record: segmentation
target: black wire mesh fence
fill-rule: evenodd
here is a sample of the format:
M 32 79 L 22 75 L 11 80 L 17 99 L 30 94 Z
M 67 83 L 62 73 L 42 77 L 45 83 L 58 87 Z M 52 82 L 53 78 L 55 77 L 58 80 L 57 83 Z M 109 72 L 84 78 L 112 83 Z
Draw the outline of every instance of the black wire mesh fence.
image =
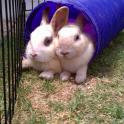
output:
M 21 47 L 23 46 L 22 41 L 23 36 L 23 31 L 25 20 L 25 4 L 24 0 L 0 0 L 0 123 L 11 124 L 12 119 L 14 112 L 14 106 L 16 102 L 17 94 L 17 90 L 19 83 L 19 82 L 21 75 L 22 70 L 21 69 L 21 53 L 22 55 Z
M 26 8 L 25 12 L 26 16 L 27 17 L 32 10 L 38 5 L 42 2 L 45 2 L 45 0 L 25 0 Z
M 22 52 L 23 44 L 23 34 L 25 22 L 27 16 L 33 8 L 39 4 L 40 3 L 46 1 L 44 0 L 0 0 L 0 124 L 10 124 L 12 123 L 12 119 L 14 114 L 14 110 L 17 97 L 17 88 L 19 87 L 19 83 L 21 76 L 22 70 L 21 66 L 22 56 L 23 50 Z

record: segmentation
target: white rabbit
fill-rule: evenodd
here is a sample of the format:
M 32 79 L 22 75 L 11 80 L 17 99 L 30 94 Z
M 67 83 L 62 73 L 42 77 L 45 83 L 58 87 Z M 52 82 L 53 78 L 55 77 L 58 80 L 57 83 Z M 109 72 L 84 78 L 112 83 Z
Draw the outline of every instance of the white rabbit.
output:
M 44 12 L 43 13 L 41 24 L 39 27 L 38 27 L 31 33 L 30 40 L 27 45 L 26 50 L 26 58 L 23 58 L 22 64 L 22 68 L 28 68 L 30 67 L 39 71 L 41 71 L 41 73 L 39 76 L 46 79 L 51 79 L 53 78 L 55 73 L 59 73 L 61 72 L 61 68 L 59 60 L 57 56 L 56 55 L 55 50 L 57 46 L 58 42 L 56 36 L 56 35 L 58 31 L 67 21 L 67 17 L 64 16 L 68 15 L 66 13 L 68 12 L 66 7 L 62 7 L 58 9 L 53 16 L 49 24 L 48 19 L 49 8 L 46 8 Z
M 81 83 L 86 79 L 87 75 L 87 71 L 88 65 L 90 61 L 93 56 L 95 50 L 93 42 L 87 35 L 82 32 L 83 22 L 83 18 L 80 14 L 77 18 L 76 23 L 71 24 L 67 22 L 66 21 L 67 25 L 60 29 L 58 33 L 58 38 L 59 44 L 56 50 L 56 53 L 60 60 L 63 72 L 60 75 L 61 80 L 66 81 L 64 80 L 68 80 L 71 74 L 73 73 L 77 74 L 76 75 L 75 79 L 76 83 Z M 65 16 L 66 17 L 69 15 Z M 68 14 L 67 12 L 66 14 Z

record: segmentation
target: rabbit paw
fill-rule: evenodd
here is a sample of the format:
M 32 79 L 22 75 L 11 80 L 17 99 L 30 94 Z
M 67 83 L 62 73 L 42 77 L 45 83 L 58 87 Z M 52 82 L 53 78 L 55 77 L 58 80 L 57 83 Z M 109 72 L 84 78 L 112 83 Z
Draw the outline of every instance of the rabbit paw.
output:
M 86 76 L 80 75 L 81 76 L 76 76 L 75 80 L 77 84 L 81 84 L 82 83 L 86 80 Z
M 40 73 L 39 77 L 45 79 L 49 80 L 52 79 L 53 79 L 54 75 L 55 74 L 51 71 L 45 71 L 41 73 Z
M 77 71 L 75 80 L 77 84 L 81 84 L 82 83 L 86 80 L 87 76 L 87 67 L 89 66 L 86 65 L 84 66 Z
M 71 74 L 70 73 L 65 71 L 66 72 L 62 72 L 60 75 L 60 79 L 63 81 L 65 81 L 69 80 Z

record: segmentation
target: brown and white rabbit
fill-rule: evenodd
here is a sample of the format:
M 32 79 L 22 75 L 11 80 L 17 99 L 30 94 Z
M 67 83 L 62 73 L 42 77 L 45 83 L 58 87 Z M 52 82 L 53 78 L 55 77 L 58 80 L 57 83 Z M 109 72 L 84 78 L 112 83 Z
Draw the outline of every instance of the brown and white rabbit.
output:
M 27 45 L 25 53 L 26 53 L 26 58 L 23 58 L 22 64 L 22 68 L 28 68 L 30 67 L 39 71 L 41 71 L 41 73 L 39 76 L 46 79 L 51 79 L 53 78 L 55 73 L 59 73 L 61 72 L 61 68 L 59 60 L 57 56 L 56 55 L 55 50 L 57 46 L 58 42 L 56 36 L 57 33 L 60 28 L 64 25 L 65 25 L 65 22 L 67 22 L 67 17 L 64 16 L 67 16 L 67 9 L 64 7 L 62 7 L 58 9 L 57 10 L 53 16 L 49 24 L 48 20 L 48 16 L 49 10 L 47 7 L 43 13 L 41 24 L 39 27 L 38 27 L 31 33 L 30 40 Z
M 81 83 L 86 79 L 87 75 L 87 73 L 88 65 L 90 61 L 93 56 L 95 50 L 93 42 L 87 35 L 82 32 L 83 23 L 83 19 L 81 15 L 79 15 L 76 20 L 76 23 L 70 24 L 68 24 L 59 30 L 58 34 L 58 38 L 59 44 L 56 50 L 56 54 L 57 54 L 60 60 L 62 67 L 63 72 L 60 75 L 61 80 L 66 81 L 64 80 L 68 80 L 72 73 L 76 74 L 76 75 L 75 79 L 76 83 Z M 64 17 L 68 17 L 68 15 L 67 16 Z M 65 13 L 67 14 L 69 13 Z M 68 10 L 69 12 L 69 9 Z

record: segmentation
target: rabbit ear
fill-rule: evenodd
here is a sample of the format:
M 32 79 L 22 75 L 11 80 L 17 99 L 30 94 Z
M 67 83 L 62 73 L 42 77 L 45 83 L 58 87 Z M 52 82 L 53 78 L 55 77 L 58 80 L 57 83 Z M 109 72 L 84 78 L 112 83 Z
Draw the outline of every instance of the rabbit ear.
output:
M 46 24 L 50 23 L 49 22 L 48 16 L 50 11 L 50 8 L 48 7 L 47 6 L 43 12 L 42 17 L 41 25 Z
M 52 26 L 54 30 L 55 34 L 56 35 L 61 28 L 68 23 L 69 9 L 68 7 L 64 6 L 62 7 L 61 7 L 58 9 L 57 10 L 53 16 L 53 18 L 52 18 L 50 23 Z
M 76 23 L 81 29 L 84 25 L 84 19 L 82 15 L 80 13 L 77 17 L 76 22 Z

